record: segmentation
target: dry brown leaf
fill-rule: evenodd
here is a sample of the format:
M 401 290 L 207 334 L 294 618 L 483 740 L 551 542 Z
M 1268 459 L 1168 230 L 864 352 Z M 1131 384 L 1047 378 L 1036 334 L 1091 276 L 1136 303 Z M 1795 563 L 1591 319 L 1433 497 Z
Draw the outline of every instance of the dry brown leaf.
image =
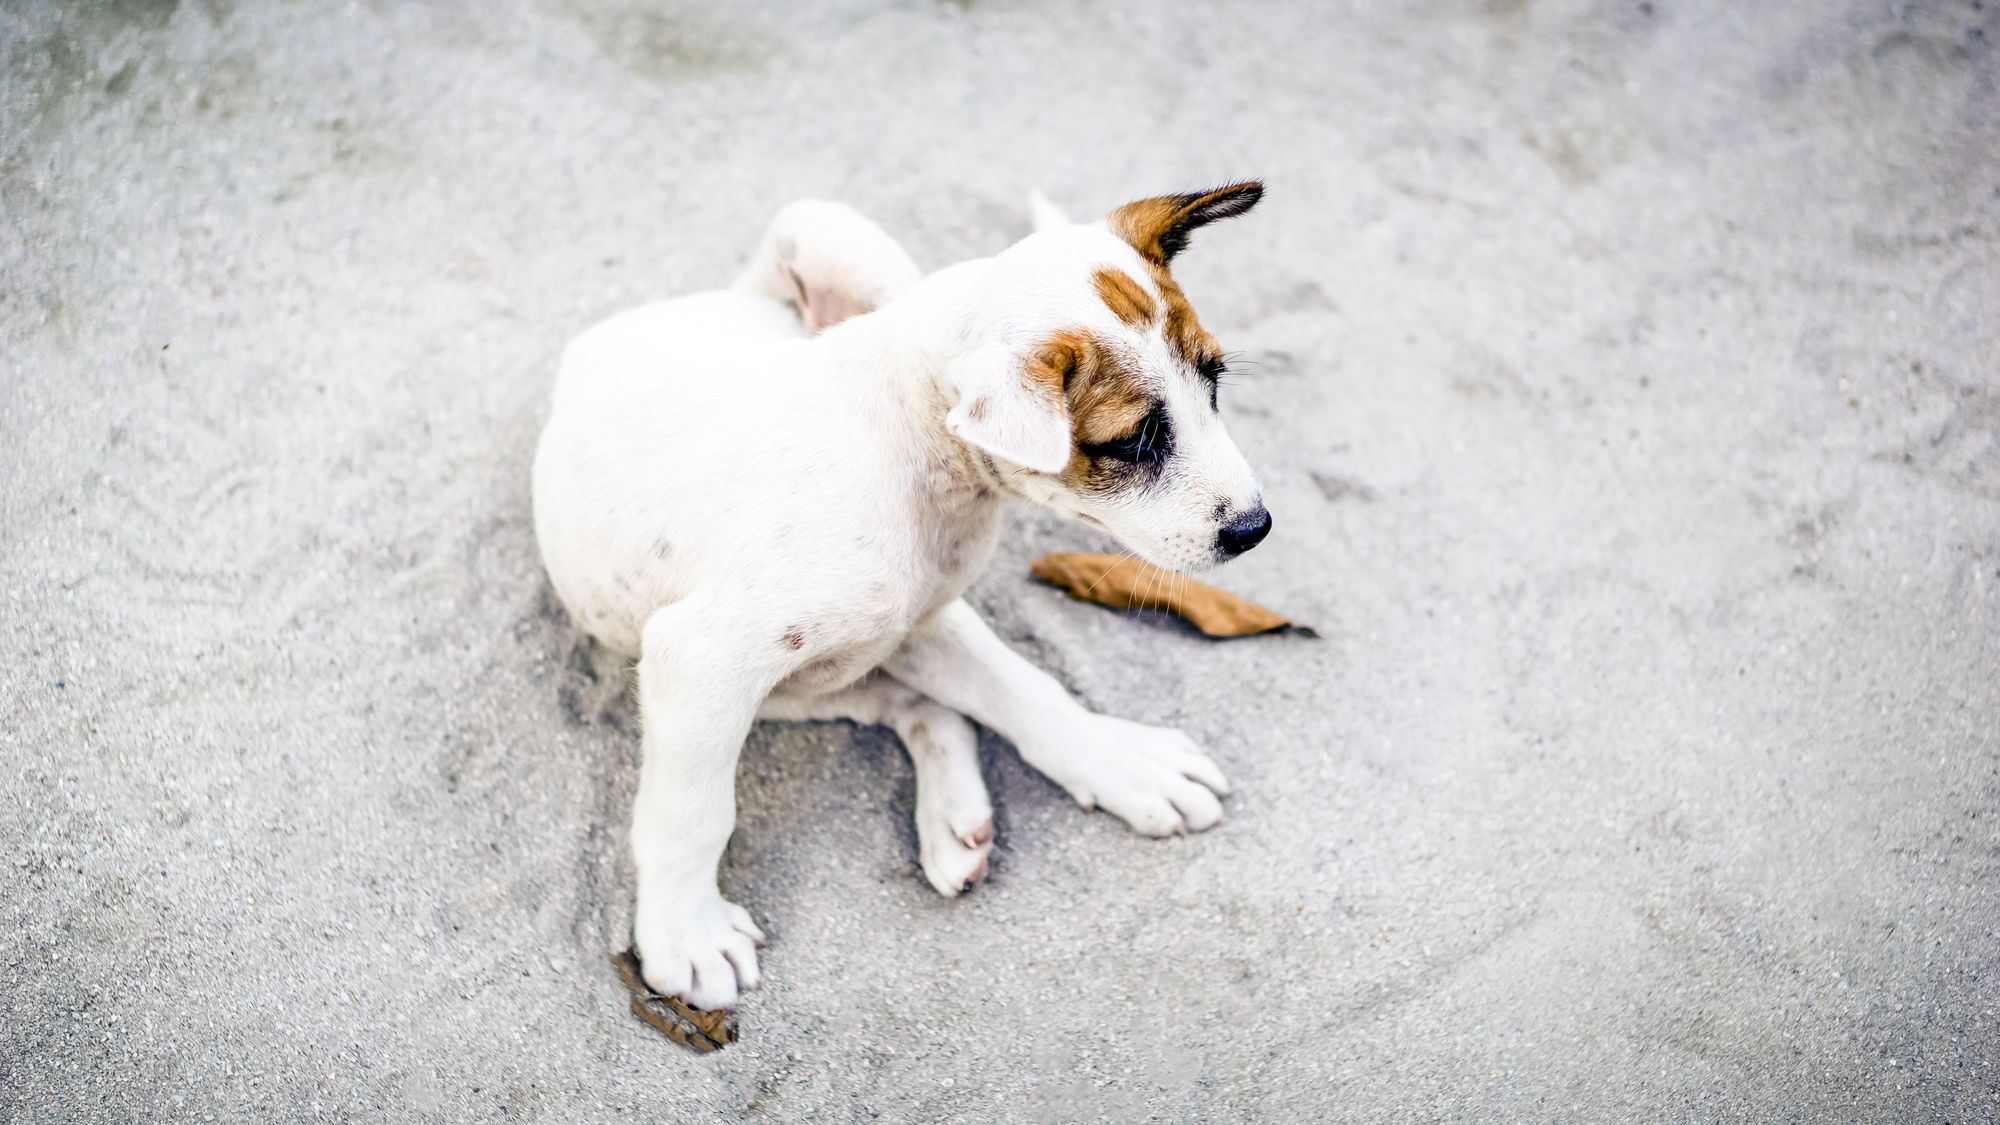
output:
M 1174 572 L 1165 571 L 1130 555 L 1067 552 L 1048 554 L 1031 565 L 1032 577 L 1068 592 L 1071 597 L 1117 609 L 1161 609 L 1180 616 L 1210 637 L 1227 638 L 1282 631 L 1313 637 L 1317 633 L 1245 599 Z
M 612 956 L 611 960 L 623 982 L 635 994 L 631 1006 L 634 1014 L 675 1042 L 697 1053 L 710 1053 L 737 1041 L 737 1032 L 731 1013 L 724 1011 L 707 1011 L 691 1008 L 677 998 L 658 994 L 645 984 L 635 952 L 629 949 Z

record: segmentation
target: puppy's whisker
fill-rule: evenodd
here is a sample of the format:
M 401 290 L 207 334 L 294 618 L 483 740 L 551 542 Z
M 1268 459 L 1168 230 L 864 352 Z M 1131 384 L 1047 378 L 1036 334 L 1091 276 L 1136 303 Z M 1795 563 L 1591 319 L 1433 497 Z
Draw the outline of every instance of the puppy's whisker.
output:
M 1085 591 L 1086 598 L 1092 591 L 1115 571 L 1126 562 L 1134 560 L 1137 556 L 1131 551 L 1125 551 L 1117 561 L 1087 587 Z
M 1178 581 L 1179 573 L 1178 568 L 1166 568 L 1161 571 L 1160 580 L 1155 590 L 1154 607 L 1163 611 L 1170 611 L 1174 592 Z
M 1158 572 L 1158 568 L 1149 563 L 1145 570 L 1141 572 L 1140 579 L 1135 590 L 1135 595 L 1131 611 L 1135 613 L 1144 612 L 1148 607 L 1147 594 Z

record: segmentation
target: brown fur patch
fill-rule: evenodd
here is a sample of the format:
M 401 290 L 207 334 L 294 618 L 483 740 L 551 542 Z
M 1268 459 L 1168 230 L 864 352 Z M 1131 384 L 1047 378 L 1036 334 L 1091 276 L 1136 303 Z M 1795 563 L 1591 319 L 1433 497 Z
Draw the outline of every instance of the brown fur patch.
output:
M 1110 229 L 1131 245 L 1150 261 L 1163 264 L 1171 257 L 1163 241 L 1174 228 L 1176 220 L 1185 208 L 1186 199 L 1179 196 L 1164 196 L 1138 200 L 1125 204 L 1111 212 L 1107 219 Z
M 1030 381 L 1050 389 L 1062 398 L 1070 423 L 1073 448 L 1071 458 L 1062 475 L 1075 486 L 1105 488 L 1114 486 L 1118 480 L 1075 447 L 1114 441 L 1129 435 L 1154 407 L 1155 397 L 1146 387 L 1137 366 L 1121 348 L 1091 333 L 1075 330 L 1054 333 L 1034 352 L 1027 368 Z
M 1084 364 L 1097 345 L 1093 338 L 1078 329 L 1055 332 L 1030 354 L 1024 372 L 1029 383 L 1058 402 L 1064 401 L 1073 373 Z
M 1155 301 L 1139 282 L 1123 271 L 1112 267 L 1102 267 L 1093 274 L 1093 285 L 1106 306 L 1122 321 L 1133 328 L 1144 328 L 1153 323 L 1158 311 Z
M 1154 273 L 1166 306 L 1165 336 L 1168 343 L 1183 361 L 1197 367 L 1202 361 L 1219 355 L 1219 345 L 1200 323 L 1184 294 L 1164 266 L 1155 266 Z

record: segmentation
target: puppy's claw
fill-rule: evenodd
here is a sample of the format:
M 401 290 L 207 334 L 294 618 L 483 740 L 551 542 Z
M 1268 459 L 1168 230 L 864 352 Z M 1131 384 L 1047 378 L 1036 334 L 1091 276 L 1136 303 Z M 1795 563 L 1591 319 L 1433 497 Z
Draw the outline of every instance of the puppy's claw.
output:
M 745 908 L 728 903 L 731 923 L 735 930 L 751 939 L 757 948 L 763 948 L 769 946 L 769 940 L 766 934 L 755 922 Z
M 967 832 L 961 834 L 959 838 L 967 848 L 977 848 L 991 843 L 994 837 L 994 826 L 992 818 L 988 816 L 981 824 Z
M 919 821 L 919 837 L 922 868 L 927 881 L 940 893 L 948 897 L 957 897 L 984 879 L 988 875 L 991 832 L 969 831 L 961 835 L 952 834 L 941 824 L 927 825 Z M 967 839 L 982 836 L 987 842 L 969 844 Z

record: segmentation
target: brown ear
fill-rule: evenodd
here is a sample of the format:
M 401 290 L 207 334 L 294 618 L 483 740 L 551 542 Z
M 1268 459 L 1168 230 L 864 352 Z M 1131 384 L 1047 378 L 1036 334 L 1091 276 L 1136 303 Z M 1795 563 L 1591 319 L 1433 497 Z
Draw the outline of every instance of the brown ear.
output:
M 1128 203 L 1111 212 L 1107 220 L 1111 230 L 1156 264 L 1164 265 L 1186 247 L 1189 232 L 1206 224 L 1245 213 L 1261 199 L 1263 188 L 1261 181 L 1245 181 L 1204 192 L 1149 198 Z

